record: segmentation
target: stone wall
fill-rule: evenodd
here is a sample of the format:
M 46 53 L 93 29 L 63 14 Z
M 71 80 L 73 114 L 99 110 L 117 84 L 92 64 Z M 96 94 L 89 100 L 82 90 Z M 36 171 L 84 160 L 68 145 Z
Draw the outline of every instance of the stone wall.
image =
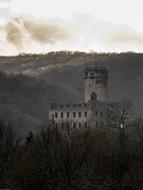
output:
M 86 103 L 91 100 L 91 95 L 93 92 L 97 95 L 97 99 L 101 101 L 104 101 L 108 99 L 108 92 L 107 88 L 108 78 L 108 71 L 104 68 L 98 67 L 100 68 L 94 67 L 89 68 L 91 67 L 87 68 L 86 68 L 85 72 L 84 83 L 84 98 Z
M 54 121 L 57 125 L 63 125 L 61 124 L 66 123 L 68 125 L 72 125 L 74 127 L 80 127 L 78 128 L 85 126 L 86 128 L 89 124 L 89 123 L 91 116 L 91 110 L 88 104 L 82 104 L 62 105 L 58 105 L 54 104 L 50 106 L 49 113 L 49 119 Z
M 78 128 L 85 126 L 83 127 L 91 127 L 89 126 L 96 127 L 100 127 L 100 126 L 104 127 L 108 125 L 106 121 L 110 121 L 110 125 L 112 122 L 116 123 L 115 122 L 110 120 L 114 118 L 114 103 L 95 101 L 90 101 L 86 104 L 76 104 L 68 105 L 70 104 L 64 105 L 60 105 L 54 104 L 50 105 L 49 112 L 49 117 L 50 121 L 53 121 L 57 126 L 65 124 Z M 111 108 L 109 109 L 108 110 L 108 105 Z M 111 111 L 112 108 L 112 113 Z

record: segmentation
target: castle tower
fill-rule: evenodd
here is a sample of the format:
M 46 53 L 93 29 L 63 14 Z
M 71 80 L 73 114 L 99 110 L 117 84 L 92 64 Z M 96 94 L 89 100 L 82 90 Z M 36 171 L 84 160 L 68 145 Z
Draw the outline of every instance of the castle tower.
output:
M 97 97 L 97 100 L 104 101 L 106 101 L 108 97 L 107 87 L 108 77 L 108 71 L 103 67 L 98 67 L 94 66 L 96 67 L 89 67 L 85 69 L 84 86 L 84 99 L 85 103 L 86 103 L 91 100 L 95 100 Z

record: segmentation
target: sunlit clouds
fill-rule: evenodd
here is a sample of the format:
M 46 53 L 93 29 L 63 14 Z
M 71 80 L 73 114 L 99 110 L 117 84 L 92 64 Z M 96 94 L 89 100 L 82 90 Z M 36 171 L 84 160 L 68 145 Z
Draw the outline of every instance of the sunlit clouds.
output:
M 22 0 L 0 1 L 0 54 L 10 55 L 11 54 L 17 54 L 22 52 L 31 53 L 44 53 L 50 51 L 71 50 L 88 51 L 93 50 L 99 52 L 101 51 L 110 52 L 132 51 L 143 52 L 143 28 L 141 18 L 142 14 L 141 7 L 141 0 L 133 0 L 131 4 L 129 0 L 123 1 L 111 0 L 107 1 L 103 0 L 85 0 L 84 2 L 80 0 L 67 1 L 67 0 L 56 1 L 56 0 L 51 1 L 47 0 Z
M 11 18 L 6 25 L 4 29 L 6 34 L 6 38 L 8 42 L 12 44 L 18 49 L 22 49 L 25 44 L 26 46 L 26 43 L 30 43 L 31 41 L 36 42 L 42 45 L 47 44 L 53 44 L 59 41 L 63 41 L 68 38 L 70 38 L 70 34 L 69 33 L 67 28 L 67 30 L 59 24 L 55 22 L 56 23 L 49 23 L 51 22 L 35 19 L 31 19 L 24 17 L 14 17 L 16 18 Z

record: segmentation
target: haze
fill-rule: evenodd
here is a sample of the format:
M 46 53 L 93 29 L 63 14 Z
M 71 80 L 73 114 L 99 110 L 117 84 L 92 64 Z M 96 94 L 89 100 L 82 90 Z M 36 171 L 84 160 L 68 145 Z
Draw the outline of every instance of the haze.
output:
M 53 1 L 45 0 L 0 0 L 0 55 L 13 55 L 24 52 L 27 53 L 44 53 L 50 51 L 70 50 L 77 51 L 89 51 L 93 50 L 99 52 L 115 52 L 130 51 L 143 52 L 143 30 L 142 19 L 143 15 L 142 8 L 142 0 L 117 0 L 76 0 L 51 0 Z

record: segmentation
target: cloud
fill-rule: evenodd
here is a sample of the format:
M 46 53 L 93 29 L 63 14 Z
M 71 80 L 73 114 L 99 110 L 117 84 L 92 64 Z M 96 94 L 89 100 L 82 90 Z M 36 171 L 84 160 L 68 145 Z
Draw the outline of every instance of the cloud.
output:
M 10 16 L 11 13 L 10 8 L 6 7 L 0 7 L 0 17 L 1 17 L 5 18 Z
M 70 37 L 70 33 L 61 22 L 57 23 L 58 22 L 43 20 L 39 20 L 34 18 L 30 19 L 28 17 L 24 17 L 20 16 L 22 17 L 15 17 L 10 19 L 5 26 L 4 31 L 5 29 L 6 37 L 7 41 L 12 44 L 17 48 L 23 48 L 24 45 L 25 47 L 25 43 L 30 43 L 31 41 L 42 44 L 54 44 L 58 42 L 63 41 L 69 38 Z
M 23 23 L 25 28 L 29 34 L 32 40 L 42 43 L 56 43 L 58 41 L 62 41 L 68 38 L 69 38 L 69 33 L 65 28 L 65 27 L 57 23 L 53 23 L 45 21 L 37 20 L 23 19 Z
M 21 24 L 19 22 L 18 23 L 16 19 L 12 19 L 6 24 L 5 28 L 6 36 L 7 41 L 12 44 L 16 47 L 18 48 L 23 47 L 24 39 L 24 35 Z
M 130 46 L 134 48 L 134 45 L 142 46 L 143 48 L 143 33 L 137 31 L 131 27 L 127 25 L 121 24 L 114 24 L 110 22 L 97 19 L 88 14 L 80 14 L 74 13 L 73 16 L 74 21 L 75 21 L 80 29 L 78 34 L 77 39 L 81 39 L 80 40 L 79 42 L 85 47 L 96 47 L 97 44 L 104 46 L 109 46 L 107 47 L 114 45 L 122 47 L 128 46 L 130 43 Z
M 138 44 L 143 45 L 143 33 L 138 32 L 132 28 L 130 26 L 121 24 L 122 25 L 113 24 L 109 22 L 102 22 L 97 24 L 98 28 L 97 33 L 99 36 L 101 41 L 112 44 L 112 43 L 123 44 L 130 43 L 134 43 Z
M 97 19 L 89 14 L 81 14 L 73 13 L 72 18 L 69 22 L 65 22 L 60 19 L 41 19 L 32 17 L 25 15 L 19 16 L 12 13 L 7 9 L 3 9 L 3 13 L 1 12 L 5 19 L 5 24 L 0 24 L 0 35 L 3 34 L 1 38 L 6 48 L 5 52 L 9 51 L 10 52 L 21 53 L 19 52 L 34 53 L 52 51 L 65 50 L 75 50 L 88 51 L 92 49 L 96 51 L 143 51 L 143 32 L 140 32 L 130 26 L 121 24 L 117 24 Z

